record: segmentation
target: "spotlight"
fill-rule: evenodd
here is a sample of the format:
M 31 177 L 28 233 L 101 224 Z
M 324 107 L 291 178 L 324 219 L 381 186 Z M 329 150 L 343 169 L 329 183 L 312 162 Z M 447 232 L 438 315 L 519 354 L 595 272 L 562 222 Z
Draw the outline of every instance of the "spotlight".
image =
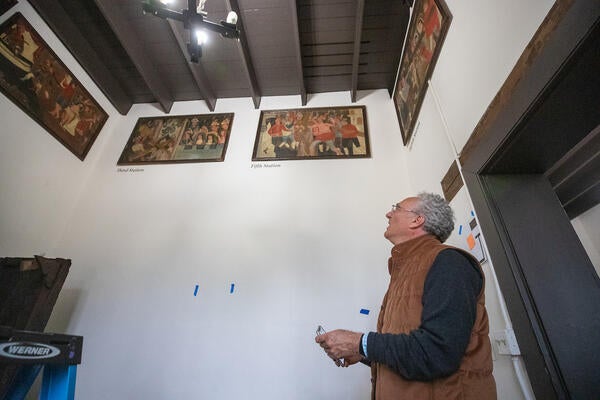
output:
M 237 23 L 238 17 L 236 13 L 234 11 L 230 11 L 227 16 L 226 21 L 226 23 L 234 25 L 238 24 Z
M 195 31 L 195 35 L 197 42 L 198 46 L 202 46 L 203 44 L 207 42 L 207 37 L 208 39 L 207 33 L 203 30 L 197 30 Z
M 225 38 L 239 39 L 240 33 L 237 27 L 238 15 L 232 11 L 227 15 L 226 21 L 220 21 L 220 23 L 214 23 L 204 18 L 208 15 L 203 9 L 205 0 L 200 0 L 200 4 L 198 7 L 195 0 L 188 0 L 188 9 L 177 12 L 166 7 L 165 2 L 170 0 L 142 0 L 142 9 L 144 13 L 150 13 L 158 17 L 166 19 L 171 19 L 183 22 L 184 28 L 192 31 L 190 43 L 188 43 L 188 51 L 192 62 L 198 62 L 202 52 L 200 47 L 206 40 L 206 36 L 201 40 L 200 36 L 195 32 L 209 30 L 219 33 Z

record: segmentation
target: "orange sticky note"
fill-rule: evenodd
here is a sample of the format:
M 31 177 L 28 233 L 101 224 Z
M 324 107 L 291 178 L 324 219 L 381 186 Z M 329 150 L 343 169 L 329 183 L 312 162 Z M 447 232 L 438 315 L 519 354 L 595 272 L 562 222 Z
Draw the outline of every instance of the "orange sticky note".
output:
M 475 239 L 472 233 L 470 233 L 466 240 L 469 248 L 471 250 L 475 247 L 476 243 Z

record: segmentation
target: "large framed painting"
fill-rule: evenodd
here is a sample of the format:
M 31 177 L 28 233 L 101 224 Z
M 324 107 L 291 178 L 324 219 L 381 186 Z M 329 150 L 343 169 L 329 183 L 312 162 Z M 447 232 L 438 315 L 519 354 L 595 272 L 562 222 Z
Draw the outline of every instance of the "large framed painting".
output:
M 442 45 L 451 22 L 452 16 L 444 0 L 416 0 L 411 18 L 410 24 L 393 97 L 404 144 L 407 145 L 413 133 L 418 116 L 427 88 L 427 83 L 431 76 L 440 53 Z
M 209 114 L 139 118 L 118 161 L 118 165 L 157 164 L 191 162 L 219 162 L 224 160 L 234 115 L 233 113 L 223 113 L 219 114 Z
M 370 157 L 370 149 L 365 106 L 349 106 L 345 107 L 310 108 L 274 110 L 261 111 L 252 158 L 253 161 L 290 160 L 303 159 L 360 158 Z
M 8 98 L 51 134 L 77 157 L 83 161 L 108 117 L 106 113 L 20 13 L 16 13 L 0 26 L 0 89 Z

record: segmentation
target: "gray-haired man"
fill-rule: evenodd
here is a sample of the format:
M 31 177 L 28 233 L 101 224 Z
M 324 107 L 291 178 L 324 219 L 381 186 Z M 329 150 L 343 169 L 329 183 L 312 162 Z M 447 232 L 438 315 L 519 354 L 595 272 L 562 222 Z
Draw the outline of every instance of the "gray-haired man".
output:
M 468 252 L 442 244 L 454 229 L 452 209 L 441 196 L 430 193 L 421 193 L 416 197 L 409 197 L 394 205 L 386 215 L 389 223 L 384 235 L 393 245 L 388 265 L 390 282 L 381 307 L 376 332 L 362 333 L 343 330 L 336 330 L 317 336 L 316 340 L 333 360 L 345 359 L 344 367 L 361 362 L 371 366 L 373 387 L 372 398 L 378 400 L 405 399 L 458 399 L 469 400 L 496 399 L 495 381 L 492 375 L 491 347 L 488 335 L 488 321 L 484 300 L 484 275 L 477 261 Z

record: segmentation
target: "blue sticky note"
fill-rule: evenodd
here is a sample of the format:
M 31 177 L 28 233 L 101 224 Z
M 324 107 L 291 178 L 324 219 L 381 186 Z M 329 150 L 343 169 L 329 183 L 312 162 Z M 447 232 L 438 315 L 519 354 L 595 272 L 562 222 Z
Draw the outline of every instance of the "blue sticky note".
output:
M 370 311 L 367 309 L 361 309 L 360 312 L 362 314 L 368 315 Z
M 231 283 L 230 292 L 231 293 L 233 293 L 234 292 L 234 288 L 235 284 L 233 283 Z
M 194 296 L 197 296 L 198 290 L 199 289 L 199 285 L 195 285 L 194 294 Z
M 474 211 L 471 211 L 471 216 L 475 217 L 473 216 L 475 216 Z
M 462 233 L 462 225 L 460 225 L 459 228 L 458 234 L 461 235 Z

